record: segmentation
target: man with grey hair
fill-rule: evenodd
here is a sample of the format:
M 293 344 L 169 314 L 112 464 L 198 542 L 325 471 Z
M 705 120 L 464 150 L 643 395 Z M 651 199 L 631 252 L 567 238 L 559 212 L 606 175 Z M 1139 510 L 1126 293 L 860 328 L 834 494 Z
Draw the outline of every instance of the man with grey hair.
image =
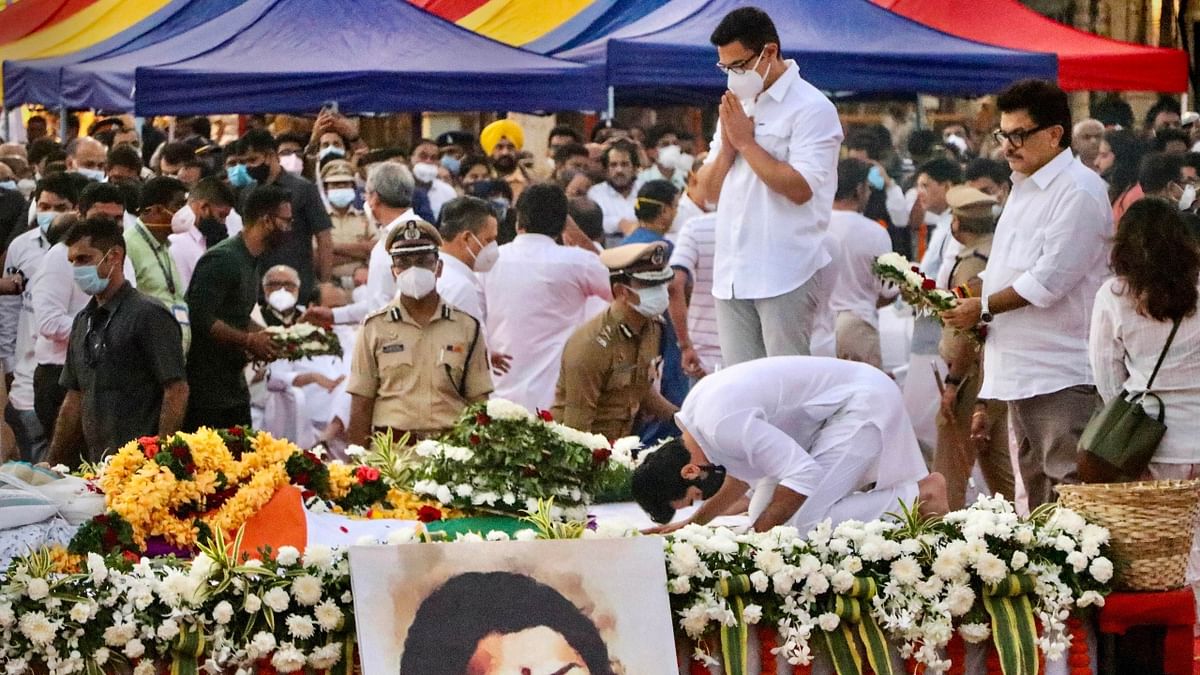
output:
M 1101 145 L 1105 129 L 1103 123 L 1098 120 L 1089 118 L 1082 120 L 1075 124 L 1072 130 L 1072 149 L 1086 167 L 1092 167 Z
M 77 173 L 95 181 L 102 182 L 105 178 L 104 169 L 107 155 L 107 151 L 103 144 L 96 140 L 88 137 L 79 137 L 68 143 L 65 149 L 67 156 L 66 162 L 68 171 Z
M 391 271 L 392 261 L 384 246 L 388 235 L 398 224 L 420 219 L 411 207 L 416 183 L 407 165 L 391 160 L 373 165 L 368 173 L 365 189 L 364 209 L 375 222 L 380 224 L 377 241 L 370 254 L 366 297 L 358 302 L 331 310 L 321 307 L 311 307 L 308 316 L 314 320 L 342 324 L 359 324 L 368 314 L 390 302 L 395 295 L 395 279 Z

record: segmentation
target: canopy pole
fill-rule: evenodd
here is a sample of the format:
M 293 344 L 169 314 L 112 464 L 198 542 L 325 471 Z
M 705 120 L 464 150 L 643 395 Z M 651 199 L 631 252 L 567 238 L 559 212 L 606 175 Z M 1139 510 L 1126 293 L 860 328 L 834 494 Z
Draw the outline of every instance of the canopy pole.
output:
M 928 128 L 928 121 L 926 112 L 922 104 L 921 96 L 918 92 L 915 96 L 916 115 L 915 122 L 915 129 L 921 130 Z
M 607 110 L 604 119 L 606 127 L 612 127 L 615 116 L 615 96 L 614 87 L 610 86 L 607 89 Z
M 11 126 L 10 128 L 11 118 L 10 109 L 4 107 L 0 109 L 3 113 L 3 140 L 10 143 L 12 139 L 11 134 Z
M 65 147 L 68 142 L 67 135 L 69 133 L 67 116 L 68 114 L 66 105 L 60 105 L 57 110 L 59 119 L 58 128 L 60 139 L 64 147 Z

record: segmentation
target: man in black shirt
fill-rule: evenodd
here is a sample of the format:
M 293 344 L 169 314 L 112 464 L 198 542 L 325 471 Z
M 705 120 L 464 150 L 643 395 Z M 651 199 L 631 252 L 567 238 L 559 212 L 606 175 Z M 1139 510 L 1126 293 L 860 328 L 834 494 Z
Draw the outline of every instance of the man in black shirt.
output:
M 55 433 L 47 461 L 74 466 L 79 463 L 78 449 L 85 448 L 84 460 L 96 462 L 131 440 L 147 435 L 172 434 L 180 428 L 188 396 L 180 327 L 168 309 L 159 302 L 135 290 L 124 277 L 125 244 L 120 224 L 106 217 L 93 217 L 74 226 L 64 238 L 77 285 L 93 298 L 73 320 L 67 356 L 60 383 L 68 391 L 56 423 Z
M 293 267 L 301 276 L 300 304 L 308 303 L 315 297 L 317 281 L 329 281 L 333 263 L 332 223 L 315 185 L 304 178 L 286 173 L 280 165 L 277 149 L 277 141 L 266 130 L 253 130 L 246 133 L 240 141 L 247 174 L 260 185 L 275 185 L 288 191 L 291 196 L 292 228 L 280 245 L 273 247 L 260 261 L 260 272 L 281 264 Z M 315 262 L 313 242 L 314 237 L 316 241 Z
M 280 243 L 287 240 L 293 219 L 290 194 L 274 184 L 251 188 L 246 194 L 242 211 L 244 228 L 240 233 L 209 248 L 198 261 L 187 292 L 193 336 L 187 363 L 187 372 L 191 395 L 183 429 L 191 431 L 202 426 L 217 428 L 251 424 L 250 397 L 243 371 L 250 358 L 266 363 L 277 358 L 278 350 L 267 333 L 250 318 L 258 296 L 261 260 Z

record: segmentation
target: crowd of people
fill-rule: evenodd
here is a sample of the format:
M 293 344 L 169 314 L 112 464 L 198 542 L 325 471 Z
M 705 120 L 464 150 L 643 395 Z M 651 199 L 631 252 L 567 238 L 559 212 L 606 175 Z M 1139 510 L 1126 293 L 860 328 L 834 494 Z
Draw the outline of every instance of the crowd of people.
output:
M 831 101 L 801 78 L 767 15 L 748 7 L 728 14 L 711 37 L 729 84 L 709 143 L 665 125 L 642 129 L 600 125 L 588 139 L 569 125 L 552 129 L 545 158 L 525 152 L 525 129 L 509 118 L 400 147 L 369 148 L 350 119 L 322 109 L 307 137 L 254 125 L 233 143 L 216 145 L 207 118 L 179 119 L 173 140 L 108 117 L 78 137 L 51 139 L 41 116 L 29 119 L 27 144 L 0 144 L 0 351 L 8 397 L 4 416 L 22 460 L 70 464 L 95 461 L 137 436 L 247 424 L 335 452 L 384 429 L 422 439 L 447 430 L 470 403 L 495 395 L 546 412 L 572 427 L 616 437 L 675 438 L 639 473 L 639 501 L 658 518 L 700 497 L 713 499 L 692 518 L 699 523 L 735 505 L 757 483 L 759 526 L 836 514 L 867 519 L 900 496 L 943 510 L 964 504 L 976 464 L 987 490 L 1012 498 L 1020 485 L 1031 507 L 1054 499 L 1054 485 L 1075 481 L 1078 436 L 1102 401 L 1144 387 L 1172 334 L 1154 389 L 1167 412 L 1168 431 L 1148 474 L 1191 478 L 1200 464 L 1186 440 L 1200 413 L 1200 321 L 1197 316 L 1200 117 L 1164 97 L 1136 130 L 1129 106 L 1110 96 L 1093 107 L 1094 118 L 1073 123 L 1067 96 L 1051 82 L 1021 81 L 998 95 L 999 125 L 985 133 L 962 123 L 895 136 L 885 125 L 846 126 Z M 879 313 L 905 307 L 871 269 L 889 251 L 910 257 L 929 280 L 958 297 L 942 318 L 916 317 L 906 367 L 885 374 Z M 284 361 L 266 326 L 324 325 L 339 337 L 345 354 Z

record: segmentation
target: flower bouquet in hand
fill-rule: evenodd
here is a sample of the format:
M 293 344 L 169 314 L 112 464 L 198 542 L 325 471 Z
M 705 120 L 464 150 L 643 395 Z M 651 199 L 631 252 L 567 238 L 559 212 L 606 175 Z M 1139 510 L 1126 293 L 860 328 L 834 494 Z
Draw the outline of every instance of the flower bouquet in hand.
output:
M 322 327 L 306 323 L 299 323 L 288 327 L 278 326 L 268 326 L 265 331 L 280 350 L 280 358 L 293 361 L 315 356 L 329 355 L 342 357 L 343 353 L 340 341 L 335 333 Z
M 925 276 L 916 265 L 903 256 L 896 253 L 888 253 L 878 257 L 872 267 L 872 272 L 885 283 L 898 288 L 902 299 L 914 309 L 919 315 L 930 316 L 943 326 L 941 314 L 955 307 L 960 296 L 954 292 L 937 288 L 936 281 Z M 969 331 L 968 335 L 978 342 L 982 342 L 985 336 L 981 329 L 977 328 Z

